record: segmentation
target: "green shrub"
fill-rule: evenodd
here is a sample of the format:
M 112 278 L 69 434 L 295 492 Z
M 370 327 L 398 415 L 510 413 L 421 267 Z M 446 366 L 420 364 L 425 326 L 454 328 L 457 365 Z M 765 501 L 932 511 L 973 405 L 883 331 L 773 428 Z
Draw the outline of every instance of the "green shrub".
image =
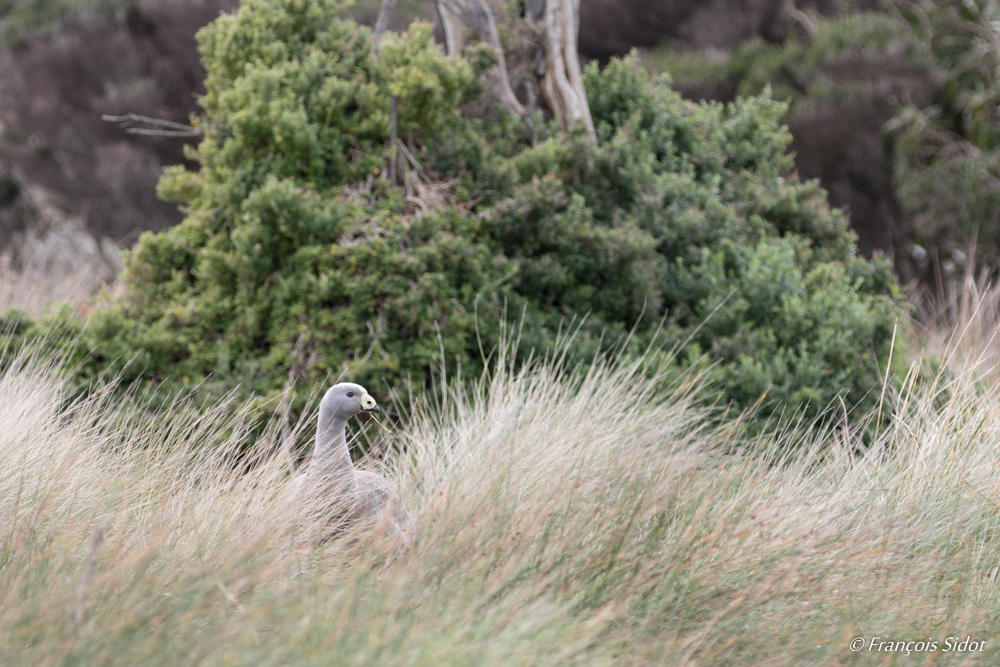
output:
M 598 136 L 596 147 L 581 130 L 562 134 L 540 116 L 521 120 L 494 109 L 486 119 L 461 113 L 484 89 L 469 63 L 445 57 L 424 25 L 399 36 L 387 35 L 378 60 L 371 58 L 369 30 L 333 16 L 340 5 L 332 0 L 246 1 L 236 14 L 222 17 L 198 35 L 208 73 L 200 126 L 208 133 L 197 150 L 200 172 L 171 167 L 161 181 L 161 195 L 184 205 L 188 219 L 164 234 L 145 234 L 127 260 L 126 296 L 103 307 L 88 326 L 85 376 L 111 370 L 129 380 L 206 381 L 205 387 L 227 389 L 236 386 L 273 396 L 291 380 L 302 388 L 343 375 L 382 388 L 422 387 L 438 359 L 465 374 L 480 372 L 483 355 L 500 342 L 503 317 L 521 328 L 521 354 L 540 353 L 574 320 L 581 325 L 569 354 L 580 361 L 599 351 L 684 348 L 678 363 L 705 363 L 724 399 L 746 408 L 767 392 L 766 410 L 807 403 L 812 414 L 841 394 L 849 404 L 864 403 L 886 359 L 899 300 L 887 262 L 856 257 L 854 237 L 817 184 L 798 182 L 785 151 L 790 136 L 778 121 L 785 108 L 765 94 L 729 105 L 688 103 L 629 59 L 586 68 L 586 83 Z M 421 168 L 405 173 L 402 186 L 387 180 L 390 96 L 399 96 L 399 135 Z
M 850 212 L 850 224 L 859 236 L 860 251 L 867 255 L 880 248 L 893 253 L 897 269 L 907 280 L 919 277 L 919 269 L 907 260 L 913 226 L 911 213 L 900 208 L 899 191 L 892 175 L 896 148 L 883 129 L 906 101 L 925 106 L 938 83 L 933 64 L 907 27 L 888 13 L 863 12 L 816 20 L 814 33 L 775 44 L 759 39 L 748 41 L 717 62 L 704 55 L 677 53 L 662 47 L 650 54 L 653 66 L 669 71 L 677 88 L 687 96 L 723 99 L 760 94 L 769 87 L 775 99 L 789 102 L 789 110 L 783 119 L 793 136 L 792 149 L 797 170 L 806 178 L 818 178 L 830 192 L 831 204 Z

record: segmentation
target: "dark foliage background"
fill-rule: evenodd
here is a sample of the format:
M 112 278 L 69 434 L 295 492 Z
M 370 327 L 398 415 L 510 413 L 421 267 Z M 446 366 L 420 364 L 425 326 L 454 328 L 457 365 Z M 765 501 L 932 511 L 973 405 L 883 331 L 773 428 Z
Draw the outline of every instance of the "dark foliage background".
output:
M 158 200 L 155 189 L 163 166 L 184 162 L 182 140 L 129 135 L 116 125 L 100 120 L 103 114 L 120 115 L 131 112 L 184 123 L 198 110 L 196 95 L 203 91 L 204 72 L 194 39 L 195 31 L 223 11 L 237 6 L 236 0 L 148 0 L 129 4 L 109 14 L 102 5 L 89 12 L 71 12 L 77 5 L 62 7 L 42 3 L 34 13 L 31 5 L 19 5 L 4 24 L 8 47 L 3 54 L 0 72 L 0 120 L 4 129 L 0 145 L 0 176 L 13 193 L 5 199 L 0 196 L 0 208 L 14 206 L 24 188 L 42 188 L 49 201 L 69 216 L 81 218 L 94 235 L 135 240 L 140 230 L 164 229 L 182 220 L 175 205 Z M 24 224 L 26 218 L 9 216 L 8 235 L 15 223 Z M 43 22 L 59 18 L 63 23 Z
M 651 46 L 666 42 L 682 50 L 712 50 L 726 52 L 755 37 L 778 44 L 796 32 L 797 26 L 784 10 L 784 0 L 710 0 L 702 2 L 687 0 L 581 0 L 580 52 L 588 57 L 604 60 L 614 55 L 625 55 L 632 47 Z M 877 0 L 818 0 L 807 4 L 807 10 L 823 17 L 876 9 L 881 5 Z
M 760 92 L 769 86 L 776 98 L 791 101 L 786 119 L 793 136 L 792 147 L 801 176 L 820 179 L 830 194 L 831 203 L 847 210 L 865 255 L 880 249 L 891 257 L 904 277 L 914 276 L 917 268 L 908 253 L 913 232 L 910 218 L 901 205 L 893 180 L 893 144 L 884 129 L 903 103 L 927 105 L 940 79 L 935 67 L 905 25 L 887 14 L 858 13 L 816 22 L 813 34 L 776 45 L 757 38 L 743 44 L 723 60 L 713 61 L 702 55 L 686 56 L 677 54 L 667 57 L 659 65 L 677 74 L 677 85 L 689 95 L 699 93 L 723 99 Z
M 648 53 L 654 68 L 670 71 L 677 86 L 688 97 L 726 100 L 772 87 L 775 97 L 791 101 L 787 121 L 792 132 L 797 167 L 803 176 L 821 178 L 834 204 L 847 210 L 864 252 L 879 249 L 891 256 L 898 274 L 917 288 L 920 317 L 940 312 L 962 280 L 995 280 L 1000 262 L 1000 227 L 996 103 L 1000 80 L 1000 53 L 995 28 L 1000 7 L 993 1 L 945 2 L 925 1 L 896 2 L 825 16 L 804 2 L 794 17 L 784 2 L 777 17 L 794 28 L 780 40 L 758 37 L 733 48 L 715 51 L 670 41 Z

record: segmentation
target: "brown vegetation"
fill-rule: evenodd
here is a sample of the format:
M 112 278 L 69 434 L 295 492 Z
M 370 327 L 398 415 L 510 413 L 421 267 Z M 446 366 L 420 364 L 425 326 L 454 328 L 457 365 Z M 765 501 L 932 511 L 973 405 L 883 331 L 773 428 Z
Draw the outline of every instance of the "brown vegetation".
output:
M 635 47 L 653 46 L 664 41 L 676 42 L 684 48 L 697 50 L 712 49 L 731 50 L 747 39 L 761 37 L 769 41 L 780 41 L 799 28 L 784 8 L 788 0 L 711 0 L 704 2 L 689 0 L 581 0 L 580 52 L 585 56 L 605 60 L 615 55 L 622 55 Z M 853 9 L 869 9 L 878 7 L 878 0 L 817 0 L 809 3 L 809 11 L 830 15 Z
M 182 218 L 175 206 L 157 200 L 156 189 L 162 166 L 182 162 L 184 143 L 176 139 L 127 135 L 121 128 L 100 120 L 103 114 L 137 113 L 185 123 L 197 110 L 196 95 L 201 89 L 204 74 L 194 40 L 195 31 L 223 11 L 237 5 L 236 0 L 145 0 L 114 17 L 79 19 L 51 35 L 36 35 L 4 54 L 0 75 L 0 118 L 4 131 L 0 147 L 0 175 L 19 184 L 44 188 L 58 208 L 69 216 L 83 218 L 87 229 L 95 235 L 122 238 L 144 229 L 164 229 Z

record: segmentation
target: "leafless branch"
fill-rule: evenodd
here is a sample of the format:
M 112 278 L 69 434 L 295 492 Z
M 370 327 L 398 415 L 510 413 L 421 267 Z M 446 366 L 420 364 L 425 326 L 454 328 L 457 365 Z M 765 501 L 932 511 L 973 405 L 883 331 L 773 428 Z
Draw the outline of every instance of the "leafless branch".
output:
M 396 145 L 398 141 L 397 136 L 398 108 L 398 95 L 393 95 L 391 99 L 390 114 L 391 133 L 390 140 L 390 147 L 394 152 L 396 149 Z M 396 163 L 395 154 L 390 158 L 388 174 L 389 178 L 392 183 L 396 183 Z
M 493 13 L 486 0 L 437 0 L 440 16 L 451 14 L 458 17 L 475 31 L 480 40 L 492 46 L 497 54 L 498 62 L 493 71 L 496 82 L 496 93 L 507 111 L 513 115 L 524 115 L 525 111 L 511 88 L 499 33 Z
M 127 133 L 132 134 L 155 136 L 182 137 L 196 137 L 201 136 L 205 133 L 200 129 L 189 125 L 129 113 L 123 116 L 103 115 L 101 120 L 118 123 Z M 134 127 L 140 124 L 150 125 L 154 128 Z
M 792 19 L 801 26 L 810 37 L 816 36 L 817 28 L 815 22 L 804 12 L 796 7 L 794 0 L 784 0 L 783 5 L 783 9 L 786 15 Z
M 582 121 L 592 141 L 596 142 L 596 135 L 590 112 L 579 61 L 577 46 L 579 27 L 579 0 L 545 0 L 543 19 L 545 31 L 545 52 L 544 73 L 540 82 L 540 89 L 547 104 L 559 120 L 565 130 L 572 119 Z
M 444 33 L 446 49 L 447 54 L 454 57 L 461 56 L 464 39 L 464 24 L 462 20 L 447 3 L 446 0 L 436 0 L 435 5 L 441 27 Z
M 397 1 L 395 0 L 382 0 L 379 13 L 376 24 L 374 33 L 372 49 L 372 54 L 374 58 L 378 58 L 378 52 L 380 41 L 386 29 L 389 15 Z

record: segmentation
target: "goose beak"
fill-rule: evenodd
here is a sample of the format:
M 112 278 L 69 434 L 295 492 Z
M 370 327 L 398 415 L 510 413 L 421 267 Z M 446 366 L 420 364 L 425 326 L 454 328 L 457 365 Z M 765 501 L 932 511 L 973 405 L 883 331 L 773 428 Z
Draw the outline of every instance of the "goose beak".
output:
M 366 394 L 361 397 L 360 401 L 362 410 L 366 412 L 371 412 L 380 413 L 381 411 L 374 398 L 367 394 Z

